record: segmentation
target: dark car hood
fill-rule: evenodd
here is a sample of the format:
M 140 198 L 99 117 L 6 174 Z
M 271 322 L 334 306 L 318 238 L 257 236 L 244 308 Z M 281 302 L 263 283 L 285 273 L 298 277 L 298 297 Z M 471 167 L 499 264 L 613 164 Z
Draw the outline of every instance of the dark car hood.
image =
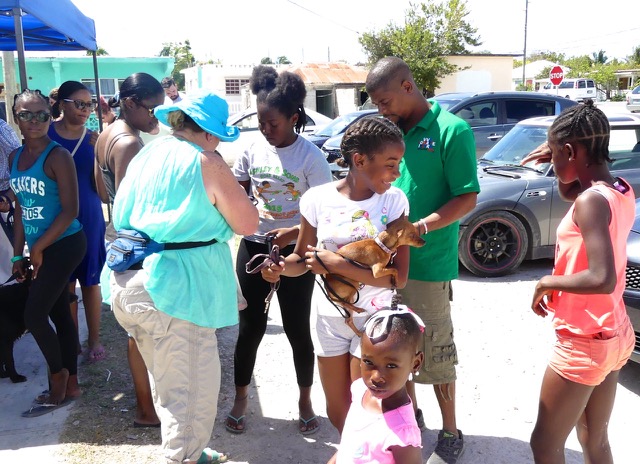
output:
M 320 148 L 329 138 L 330 137 L 325 136 L 317 135 L 313 133 L 307 133 L 302 135 L 304 136 L 304 137 L 313 143 Z

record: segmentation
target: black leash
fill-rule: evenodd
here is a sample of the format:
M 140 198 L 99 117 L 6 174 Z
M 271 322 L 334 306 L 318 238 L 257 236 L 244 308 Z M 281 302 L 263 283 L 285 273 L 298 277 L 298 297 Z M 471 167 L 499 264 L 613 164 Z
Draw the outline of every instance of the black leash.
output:
M 0 284 L 0 287 L 3 287 L 15 280 L 16 280 L 22 275 L 18 272 L 14 272 L 4 283 Z M 23 259 L 26 260 L 26 266 L 25 277 L 27 277 L 27 275 L 26 274 L 30 272 L 29 269 L 31 263 L 30 262 L 30 261 L 28 257 Z
M 250 274 L 255 274 L 262 271 L 262 269 L 268 268 L 272 264 L 278 264 L 280 261 L 280 257 L 279 246 L 272 243 L 276 235 L 268 234 L 266 237 L 266 242 L 268 249 L 268 254 L 261 253 L 255 255 L 245 264 L 246 272 Z M 264 313 L 268 314 L 271 300 L 274 294 L 278 291 L 280 284 L 280 279 L 278 281 L 270 284 L 270 291 L 265 300 L 265 309 Z M 262 259 L 262 262 L 254 267 L 251 267 L 257 259 Z
M 359 289 L 355 287 L 352 283 L 343 278 L 339 275 L 333 273 L 332 275 L 336 280 L 353 288 L 356 292 L 356 297 L 354 302 L 352 303 L 346 301 L 339 295 L 336 292 L 327 282 L 326 278 L 323 274 L 319 274 L 322 280 L 324 285 L 317 282 L 328 301 L 336 308 L 343 318 L 348 319 L 350 316 L 349 312 L 343 307 L 336 304 L 334 299 L 329 294 L 333 295 L 338 300 L 343 303 L 356 304 L 359 299 Z M 329 270 L 319 256 L 317 250 L 314 253 L 314 257 L 329 275 Z M 349 259 L 345 258 L 351 263 L 362 268 L 368 269 L 368 267 Z

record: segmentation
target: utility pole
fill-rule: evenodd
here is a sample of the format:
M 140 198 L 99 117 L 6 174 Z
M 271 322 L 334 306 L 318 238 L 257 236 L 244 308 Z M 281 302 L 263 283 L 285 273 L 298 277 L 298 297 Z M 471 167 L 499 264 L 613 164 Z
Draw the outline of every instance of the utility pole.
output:
M 528 0 L 525 0 L 525 14 L 524 33 L 524 37 L 523 60 L 523 75 L 522 84 L 524 89 L 526 90 L 526 71 L 525 73 L 526 65 L 526 61 L 527 55 L 526 56 L 527 33 L 528 10 Z

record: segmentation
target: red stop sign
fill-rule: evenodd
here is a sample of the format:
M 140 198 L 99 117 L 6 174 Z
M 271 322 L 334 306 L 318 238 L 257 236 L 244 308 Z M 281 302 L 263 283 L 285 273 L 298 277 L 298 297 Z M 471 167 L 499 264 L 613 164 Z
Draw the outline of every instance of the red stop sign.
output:
M 563 69 L 559 66 L 555 66 L 550 70 L 549 77 L 549 78 L 552 84 L 557 86 L 558 85 L 562 82 L 564 77 L 564 73 Z

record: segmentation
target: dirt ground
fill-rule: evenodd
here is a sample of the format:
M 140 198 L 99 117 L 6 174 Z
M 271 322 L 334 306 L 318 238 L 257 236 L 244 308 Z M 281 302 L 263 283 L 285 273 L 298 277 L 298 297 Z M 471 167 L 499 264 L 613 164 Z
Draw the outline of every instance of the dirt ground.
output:
M 465 435 L 466 450 L 459 464 L 532 463 L 528 441 L 536 416 L 539 389 L 552 339 L 550 321 L 535 316 L 529 309 L 530 298 L 536 280 L 550 270 L 551 261 L 525 263 L 517 274 L 499 279 L 480 279 L 465 272 L 454 284 L 454 320 L 459 357 L 457 395 L 458 425 Z M 160 432 L 155 429 L 139 429 L 131 427 L 135 404 L 126 357 L 126 335 L 115 321 L 111 312 L 104 312 L 102 334 L 108 353 L 108 359 L 92 365 L 81 365 L 80 374 L 84 397 L 71 407 L 58 434 L 42 425 L 42 432 L 26 439 L 29 428 L 19 432 L 7 430 L 18 426 L 7 425 L 4 415 L 0 427 L 0 462 L 27 457 L 34 462 L 83 464 L 88 463 L 160 463 Z M 334 452 L 339 438 L 326 417 L 323 393 L 317 376 L 313 392 L 314 409 L 321 418 L 321 429 L 314 435 L 303 437 L 297 430 L 297 392 L 290 349 L 283 330 L 277 305 L 272 305 L 268 329 L 260 348 L 251 387 L 246 434 L 233 436 L 224 430 L 223 420 L 233 401 L 232 359 L 237 326 L 218 331 L 223 375 L 216 422 L 209 446 L 230 454 L 230 463 L 325 463 Z M 637 432 L 640 428 L 640 365 L 630 364 L 623 369 L 610 428 L 610 436 L 616 464 L 638 463 Z M 417 385 L 419 404 L 425 413 L 427 429 L 422 436 L 425 461 L 433 449 L 441 421 L 431 386 Z M 566 463 L 571 464 L 583 463 L 579 444 L 573 434 L 567 442 Z M 0 383 L 0 407 L 13 401 L 4 397 L 5 392 L 20 392 L 19 388 L 3 379 Z M 18 370 L 22 361 L 17 354 Z M 34 428 L 35 421 L 24 427 Z M 30 382 L 36 382 L 29 372 Z

